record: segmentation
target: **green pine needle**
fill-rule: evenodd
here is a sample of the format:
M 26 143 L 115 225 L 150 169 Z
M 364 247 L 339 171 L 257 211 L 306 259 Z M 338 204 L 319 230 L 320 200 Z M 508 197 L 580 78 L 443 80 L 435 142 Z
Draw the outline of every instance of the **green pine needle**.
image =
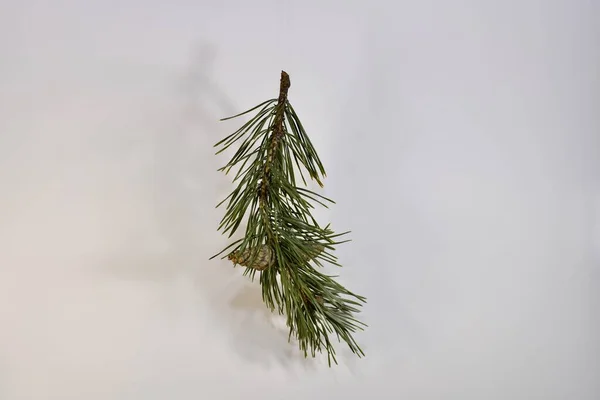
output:
M 341 267 L 333 253 L 336 245 L 349 241 L 336 241 L 349 232 L 337 234 L 327 226 L 322 228 L 311 214 L 315 203 L 327 208 L 333 201 L 308 189 L 295 185 L 298 174 L 306 187 L 305 174 L 322 187 L 322 181 L 326 176 L 325 170 L 296 112 L 287 99 L 287 92 L 290 86 L 289 75 L 282 70 L 279 98 L 266 101 L 249 110 L 224 120 L 242 116 L 258 109 L 257 114 L 235 132 L 217 143 L 218 155 L 237 143 L 237 150 L 227 164 L 220 169 L 227 174 L 237 166 L 237 172 L 234 179 L 238 186 L 217 207 L 226 204 L 226 212 L 219 225 L 219 231 L 231 238 L 245 220 L 245 237 L 230 244 L 213 258 L 223 254 L 235 263 L 246 266 L 245 274 L 253 278 L 259 272 L 263 300 L 269 309 L 286 315 L 290 339 L 294 336 L 305 356 L 327 352 L 329 367 L 332 361 L 337 364 L 335 349 L 332 342 L 333 336 L 347 344 L 352 352 L 361 357 L 364 353 L 351 334 L 367 326 L 354 317 L 366 301 L 365 297 L 353 293 L 317 269 L 326 263 Z

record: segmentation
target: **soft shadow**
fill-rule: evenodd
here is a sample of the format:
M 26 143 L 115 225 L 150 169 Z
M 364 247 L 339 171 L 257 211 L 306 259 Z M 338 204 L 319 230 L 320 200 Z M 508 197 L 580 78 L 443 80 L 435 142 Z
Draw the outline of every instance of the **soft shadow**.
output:
M 246 361 L 266 367 L 276 364 L 286 367 L 298 364 L 309 368 L 313 360 L 305 359 L 294 343 L 288 343 L 287 332 L 273 325 L 278 316 L 271 314 L 262 301 L 260 283 L 243 276 L 241 268 L 233 268 L 227 260 L 208 260 L 230 242 L 216 230 L 224 208 L 215 209 L 215 205 L 227 195 L 232 188 L 230 180 L 217 170 L 224 161 L 223 157 L 215 157 L 213 144 L 229 133 L 227 128 L 219 124 L 219 119 L 242 110 L 220 88 L 212 72 L 216 66 L 217 49 L 213 45 L 201 44 L 194 53 L 188 70 L 178 84 L 174 94 L 174 116 L 167 118 L 173 125 L 161 127 L 157 133 L 149 136 L 153 142 L 145 145 L 153 148 L 153 163 L 145 170 L 156 233 L 133 237 L 101 263 L 101 271 L 119 279 L 171 287 L 164 294 L 169 297 L 178 281 L 193 282 L 194 294 L 192 301 L 197 302 L 197 307 L 208 308 L 214 328 L 222 331 L 219 336 L 230 338 L 231 345 L 237 354 Z
M 280 366 L 288 368 L 300 366 L 304 369 L 314 369 L 316 365 L 316 360 L 311 358 L 305 358 L 302 352 L 298 349 L 297 343 L 293 338 L 288 343 L 288 329 L 285 323 L 285 317 L 270 312 L 264 304 L 261 295 L 261 287 L 255 283 L 248 282 L 231 297 L 229 304 L 233 312 L 239 316 L 237 325 L 231 338 L 232 342 L 238 353 L 246 359 L 265 367 Z

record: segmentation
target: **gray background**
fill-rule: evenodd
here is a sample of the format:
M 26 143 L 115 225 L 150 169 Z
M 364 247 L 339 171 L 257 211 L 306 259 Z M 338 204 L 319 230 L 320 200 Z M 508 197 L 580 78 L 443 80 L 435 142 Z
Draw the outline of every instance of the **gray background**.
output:
M 309 399 L 539 399 L 590 400 L 600 398 L 598 323 L 600 238 L 599 91 L 599 2 L 578 0 L 462 1 L 142 1 L 4 0 L 0 6 L 0 399 Z M 370 299 L 363 316 L 371 328 L 357 337 L 369 356 L 359 361 L 340 348 L 341 366 L 328 371 L 322 358 L 304 361 L 289 343 L 280 319 L 268 315 L 261 304 L 258 283 L 251 284 L 226 262 L 206 260 L 227 243 L 215 230 L 222 211 L 213 207 L 230 188 L 228 179 L 215 171 L 226 159 L 213 156 L 212 145 L 241 122 L 221 123 L 217 120 L 276 96 L 281 68 L 293 78 L 290 97 L 329 171 L 324 192 L 339 204 L 319 216 L 340 231 L 352 229 L 354 242 L 339 248 L 342 282 Z

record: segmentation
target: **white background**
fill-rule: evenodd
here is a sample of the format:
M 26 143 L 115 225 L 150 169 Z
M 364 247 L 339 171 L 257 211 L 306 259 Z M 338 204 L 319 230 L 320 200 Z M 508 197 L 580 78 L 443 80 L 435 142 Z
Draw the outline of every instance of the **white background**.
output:
M 590 400 L 600 398 L 598 307 L 600 296 L 600 163 L 599 2 L 578 0 L 450 1 L 307 1 L 5 0 L 0 3 L 0 400 L 270 399 L 539 399 Z M 242 122 L 221 123 L 217 120 L 276 96 L 281 68 L 292 75 L 291 99 L 328 169 L 325 193 L 339 203 L 322 218 L 332 220 L 335 230 L 353 230 L 353 243 L 339 247 L 341 282 L 370 300 L 361 316 L 371 327 L 357 337 L 368 355 L 360 361 L 341 350 L 341 365 L 328 371 L 322 359 L 303 361 L 278 320 L 269 316 L 261 304 L 259 288 L 226 262 L 206 260 L 228 242 L 215 231 L 223 211 L 213 207 L 230 189 L 228 179 L 215 171 L 226 159 L 213 156 L 212 145 Z

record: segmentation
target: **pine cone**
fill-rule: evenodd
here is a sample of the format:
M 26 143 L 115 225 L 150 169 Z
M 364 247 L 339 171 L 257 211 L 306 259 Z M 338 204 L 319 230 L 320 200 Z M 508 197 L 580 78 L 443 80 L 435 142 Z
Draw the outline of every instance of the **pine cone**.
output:
M 234 252 L 228 256 L 228 259 L 235 264 L 258 270 L 265 270 L 274 264 L 275 259 L 273 250 L 268 245 L 261 245 L 257 255 L 253 249 L 245 249 L 240 255 L 239 252 Z M 320 244 L 314 244 L 314 248 L 306 262 L 307 262 L 315 258 L 324 250 L 324 246 Z M 250 263 L 254 257 L 254 260 L 250 266 Z
M 309 255 L 309 257 L 306 261 L 306 262 L 310 261 L 315 258 L 319 256 L 324 250 L 325 249 L 323 245 L 318 243 L 313 245 Z
M 314 295 L 315 300 L 321 305 L 325 304 L 324 303 L 324 299 L 319 295 Z M 308 296 L 304 293 L 302 293 L 301 296 L 304 302 L 308 304 L 310 303 Z
M 271 266 L 274 262 L 274 257 L 272 249 L 266 245 L 262 245 L 259 250 L 257 255 L 253 249 L 245 249 L 240 255 L 236 252 L 229 255 L 228 259 L 232 261 L 235 264 L 258 270 L 264 270 Z M 249 264 L 252 260 L 253 262 L 251 265 Z

